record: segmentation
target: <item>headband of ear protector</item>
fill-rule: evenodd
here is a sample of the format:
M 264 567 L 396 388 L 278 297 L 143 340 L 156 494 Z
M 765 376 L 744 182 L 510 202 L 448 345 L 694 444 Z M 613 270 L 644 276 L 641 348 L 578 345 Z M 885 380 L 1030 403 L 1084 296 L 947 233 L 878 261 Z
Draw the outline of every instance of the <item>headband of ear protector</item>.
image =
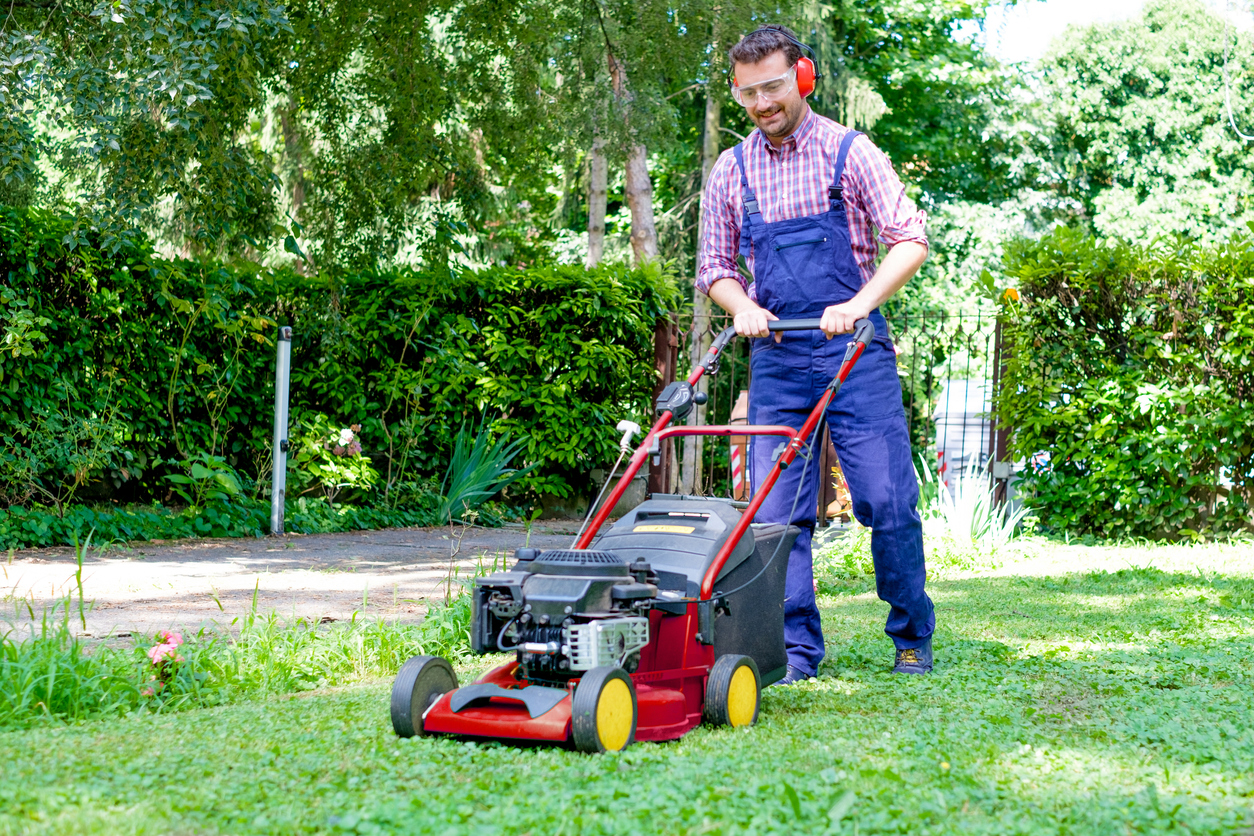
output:
M 782 35 L 804 53 L 808 53 L 808 58 L 805 54 L 796 62 L 796 79 L 799 93 L 804 98 L 812 94 L 815 88 L 815 82 L 823 77 L 816 72 L 816 64 L 813 50 L 807 45 L 785 32 L 781 26 L 775 25 L 760 26 L 756 32 L 771 31 Z M 736 80 L 733 75 L 732 85 L 736 86 Z

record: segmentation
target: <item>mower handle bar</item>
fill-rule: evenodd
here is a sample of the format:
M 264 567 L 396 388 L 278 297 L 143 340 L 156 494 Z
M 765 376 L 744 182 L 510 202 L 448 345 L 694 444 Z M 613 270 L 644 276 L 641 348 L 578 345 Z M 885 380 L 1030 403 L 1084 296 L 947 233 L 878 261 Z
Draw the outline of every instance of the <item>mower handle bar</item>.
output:
M 672 412 L 662 411 L 631 459 L 625 472 L 589 525 L 578 535 L 573 549 L 587 549 L 625 490 L 627 482 L 635 475 L 649 454 L 648 442 L 657 443 L 659 434 L 663 432 L 672 419 Z M 852 339 L 848 345 L 840 370 L 824 395 L 821 404 L 826 409 L 826 403 L 834 396 L 853 365 L 875 335 L 874 326 L 868 317 L 856 320 Z M 735 326 L 729 326 L 718 334 L 700 362 L 686 380 L 690 390 L 706 372 L 716 369 L 721 354 L 736 333 Z M 816 411 L 789 445 L 764 489 L 768 491 L 778 476 L 777 470 L 789 464 L 801 449 L 803 436 L 808 437 L 817 418 Z M 768 325 L 769 331 L 820 330 L 820 319 L 772 320 Z M 741 530 L 734 535 L 737 542 L 754 514 L 749 514 L 742 522 Z M 750 508 L 756 513 L 756 507 L 751 500 Z M 708 597 L 709 589 L 703 589 L 703 596 Z M 720 567 L 727 558 L 723 554 Z
M 811 330 L 820 330 L 821 319 L 797 319 L 795 320 L 774 320 L 768 322 L 768 330 L 772 332 L 781 332 Z M 863 318 L 856 321 L 853 333 L 853 340 L 867 344 L 874 336 L 874 326 L 870 319 Z
M 768 331 L 775 332 L 814 330 L 820 330 L 821 319 L 797 319 L 793 320 L 773 320 L 768 322 Z M 735 326 L 729 326 L 717 336 L 702 362 L 702 367 L 709 367 L 736 334 Z M 863 318 L 856 321 L 852 341 L 868 344 L 874 336 L 874 326 L 869 318 Z

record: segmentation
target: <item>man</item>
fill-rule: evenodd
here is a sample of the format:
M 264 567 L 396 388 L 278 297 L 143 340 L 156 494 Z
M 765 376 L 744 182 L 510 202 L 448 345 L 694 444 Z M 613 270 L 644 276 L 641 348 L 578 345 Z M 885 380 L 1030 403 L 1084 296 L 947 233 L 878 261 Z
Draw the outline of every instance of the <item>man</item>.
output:
M 891 605 L 886 630 L 896 648 L 894 672 L 922 674 L 932 670 L 933 606 L 924 589 L 925 571 L 917 486 L 893 349 L 879 308 L 915 274 L 928 254 L 923 215 L 908 198 L 888 159 L 867 137 L 813 112 L 804 99 L 813 87 L 814 68 L 790 30 L 770 25 L 748 35 L 729 50 L 734 95 L 757 127 L 742 144 L 721 154 L 709 178 L 703 205 L 705 233 L 699 256 L 698 287 L 732 315 L 738 335 L 768 337 L 768 322 L 780 318 L 820 318 L 822 332 L 789 332 L 752 342 L 749 423 L 800 426 L 840 366 L 849 338 L 857 319 L 870 317 L 876 334 L 829 408 L 827 418 L 859 521 L 870 528 L 878 596 Z M 785 636 L 789 663 L 784 685 L 815 677 L 825 649 L 814 593 L 811 548 L 818 477 L 816 456 L 805 468 L 800 461 L 784 472 L 756 516 L 759 522 L 791 522 L 803 528 L 788 558 L 785 611 Z M 779 446 L 763 437 L 750 444 L 750 476 L 755 487 L 773 468 Z M 737 254 L 744 255 L 755 280 L 750 287 L 735 266 Z M 889 247 L 877 268 L 878 243 Z M 796 499 L 803 469 L 807 476 Z

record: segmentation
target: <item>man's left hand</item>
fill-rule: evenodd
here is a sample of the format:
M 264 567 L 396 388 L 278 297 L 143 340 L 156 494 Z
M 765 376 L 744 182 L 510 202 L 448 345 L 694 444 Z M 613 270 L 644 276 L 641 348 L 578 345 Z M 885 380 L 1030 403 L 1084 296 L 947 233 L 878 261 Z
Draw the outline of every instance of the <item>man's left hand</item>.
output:
M 825 309 L 820 321 L 820 328 L 829 339 L 838 334 L 851 333 L 855 330 L 855 324 L 859 319 L 866 318 L 870 313 L 870 309 L 856 299 L 847 302 L 830 306 Z

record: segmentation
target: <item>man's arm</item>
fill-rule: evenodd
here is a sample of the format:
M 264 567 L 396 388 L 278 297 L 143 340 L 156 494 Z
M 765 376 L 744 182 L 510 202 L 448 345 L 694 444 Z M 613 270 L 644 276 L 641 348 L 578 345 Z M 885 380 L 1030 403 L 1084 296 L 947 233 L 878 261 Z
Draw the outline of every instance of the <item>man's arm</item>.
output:
M 852 181 L 846 192 L 847 199 L 868 217 L 879 231 L 878 240 L 889 248 L 873 276 L 850 302 L 827 307 L 821 320 L 822 330 L 830 337 L 835 334 L 851 332 L 857 319 L 865 317 L 893 296 L 917 273 L 928 253 L 928 244 L 924 227 L 925 216 L 905 194 L 905 189 L 886 155 L 865 137 L 858 137 L 851 146 L 847 169 Z
M 736 266 L 740 236 L 741 204 L 734 160 L 730 153 L 725 152 L 716 164 L 707 183 L 702 206 L 702 225 L 704 232 L 699 251 L 697 287 L 732 316 L 738 334 L 742 336 L 766 336 L 770 334 L 765 323 L 778 318 L 753 302 L 747 292 L 748 284 Z
M 827 307 L 822 315 L 820 327 L 829 338 L 837 334 L 853 332 L 856 321 L 867 316 L 901 289 L 917 272 L 927 257 L 929 247 L 916 241 L 903 241 L 893 246 L 883 258 L 871 280 L 848 302 Z
M 737 334 L 743 337 L 764 337 L 770 334 L 767 323 L 778 318 L 774 314 L 759 306 L 749 298 L 743 287 L 737 280 L 723 279 L 714 283 L 709 290 L 709 297 L 732 315 Z M 782 334 L 776 333 L 776 342 L 780 340 Z

